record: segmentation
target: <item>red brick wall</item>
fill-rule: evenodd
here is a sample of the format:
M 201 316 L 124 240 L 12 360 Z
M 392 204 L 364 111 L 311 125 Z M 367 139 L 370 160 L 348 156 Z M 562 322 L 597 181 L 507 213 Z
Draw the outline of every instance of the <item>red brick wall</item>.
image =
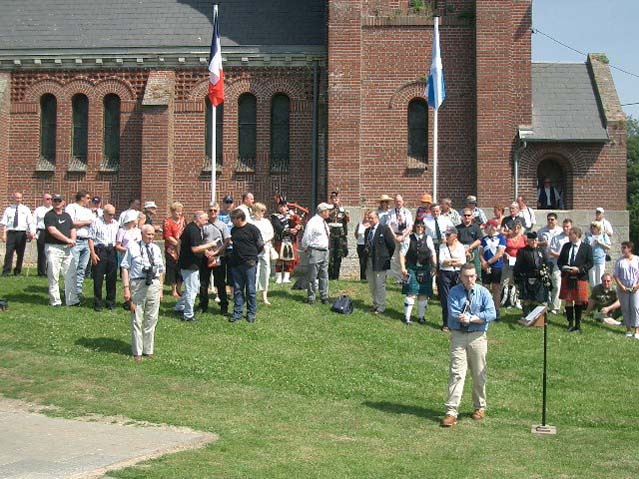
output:
M 208 78 L 205 69 L 195 71 L 183 70 L 175 72 L 175 100 L 170 107 L 140 107 L 149 71 L 23 72 L 11 74 L 11 109 L 8 148 L 12 161 L 10 168 L 9 191 L 16 188 L 24 191 L 26 202 L 31 206 L 38 205 L 42 191 L 60 192 L 69 198 L 82 187 L 114 203 L 119 212 L 125 209 L 131 198 L 152 199 L 158 203 L 160 215 L 165 215 L 168 204 L 174 200 L 184 201 L 188 212 L 204 207 L 210 199 L 210 175 L 201 173 L 204 162 L 204 104 Z M 287 195 L 290 200 L 307 205 L 311 200 L 311 134 L 313 71 L 307 68 L 288 68 L 230 69 L 226 71 L 226 93 L 224 139 L 224 168 L 218 175 L 218 197 L 231 192 L 236 198 L 246 191 L 254 191 L 257 198 L 274 207 L 273 192 L 277 191 Z M 237 144 L 237 99 L 243 92 L 252 92 L 257 96 L 258 154 L 256 171 L 251 173 L 235 172 Z M 270 100 L 275 93 L 286 93 L 291 100 L 289 172 L 270 173 Z M 100 173 L 99 168 L 102 152 L 103 97 L 109 93 L 117 93 L 122 101 L 120 170 L 116 173 Z M 39 154 L 39 100 L 44 93 L 55 94 L 58 104 L 56 171 L 51 173 L 34 173 Z M 70 158 L 71 120 L 71 97 L 80 91 L 89 97 L 89 132 L 87 173 L 71 173 L 67 171 Z M 320 150 L 320 163 L 325 160 L 325 153 Z M 0 122 L 4 118 L 0 108 Z
M 9 160 L 9 143 L 10 121 L 10 75 L 3 72 L 0 76 L 0 207 L 4 207 L 5 204 L 9 202 L 8 180 Z
M 116 71 L 112 72 L 20 72 L 12 74 L 9 152 L 11 158 L 9 188 L 23 190 L 26 203 L 32 207 L 39 204 L 43 191 L 63 194 L 69 200 L 78 189 L 87 189 L 93 194 L 100 195 L 104 201 L 112 201 L 121 212 L 129 198 L 140 195 L 140 152 L 141 132 L 140 113 L 137 107 L 138 95 L 143 92 L 147 73 L 140 71 Z M 103 98 L 110 93 L 117 94 L 121 100 L 121 146 L 120 169 L 119 173 L 104 173 L 98 170 L 102 158 Z M 84 93 L 89 98 L 89 135 L 87 169 L 85 173 L 68 172 L 71 150 L 71 99 L 75 93 Z M 39 156 L 40 97 L 47 92 L 57 96 L 56 171 L 49 173 L 36 173 L 35 169 Z

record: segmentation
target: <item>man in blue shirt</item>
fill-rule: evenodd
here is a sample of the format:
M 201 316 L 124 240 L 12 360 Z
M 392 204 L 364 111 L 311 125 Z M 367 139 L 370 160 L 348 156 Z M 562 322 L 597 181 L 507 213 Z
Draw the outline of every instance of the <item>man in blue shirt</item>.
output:
M 474 412 L 471 417 L 475 420 L 481 420 L 485 418 L 486 400 L 485 386 L 486 380 L 486 365 L 487 343 L 486 333 L 489 322 L 495 320 L 496 314 L 494 303 L 490 292 L 483 286 L 476 284 L 477 274 L 474 264 L 468 263 L 462 266 L 460 275 L 461 283 L 451 289 L 448 298 L 448 307 L 449 311 L 448 326 L 451 331 L 451 339 L 448 396 L 446 403 L 446 415 L 441 424 L 444 427 L 451 427 L 457 423 L 457 414 L 462 395 L 466 373 L 469 366 L 472 375 Z

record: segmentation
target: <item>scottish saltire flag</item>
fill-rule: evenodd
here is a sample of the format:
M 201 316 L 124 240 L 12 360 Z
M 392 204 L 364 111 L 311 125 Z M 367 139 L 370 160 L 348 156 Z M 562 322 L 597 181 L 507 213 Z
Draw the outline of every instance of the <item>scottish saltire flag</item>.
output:
M 441 106 L 445 98 L 445 82 L 441 57 L 439 35 L 439 30 L 438 26 L 439 22 L 439 18 L 435 17 L 434 31 L 433 46 L 432 61 L 425 94 L 427 97 L 429 105 L 436 110 Z
M 222 66 L 221 45 L 219 32 L 218 13 L 218 6 L 214 5 L 214 19 L 213 34 L 210 53 L 210 61 L 209 66 L 210 78 L 208 96 L 212 104 L 216 107 L 224 102 L 224 82 Z

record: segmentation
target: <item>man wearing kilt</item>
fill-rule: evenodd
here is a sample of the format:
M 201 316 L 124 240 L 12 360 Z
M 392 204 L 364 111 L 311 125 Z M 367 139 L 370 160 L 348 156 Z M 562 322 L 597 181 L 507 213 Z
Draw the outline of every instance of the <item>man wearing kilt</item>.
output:
M 559 298 L 566 301 L 565 308 L 568 325 L 567 332 L 579 331 L 582 313 L 588 302 L 588 271 L 593 265 L 592 248 L 581 241 L 582 229 L 574 225 L 569 234 L 569 242 L 563 245 L 557 263 L 562 273 L 560 293 Z
M 538 305 L 547 302 L 548 298 L 548 292 L 552 287 L 550 280 L 550 274 L 552 265 L 544 249 L 538 246 L 538 238 L 536 232 L 529 232 L 527 235 L 527 246 L 519 250 L 513 271 L 515 280 L 519 290 L 519 296 L 522 302 L 522 309 L 523 317 L 525 317 Z
M 425 226 L 423 220 L 418 220 L 414 223 L 412 235 L 410 234 L 408 242 L 402 242 L 399 259 L 403 281 L 402 292 L 405 296 L 404 306 L 405 310 L 405 321 L 407 325 L 411 324 L 411 313 L 417 297 L 418 308 L 418 323 L 424 325 L 428 298 L 432 296 L 432 277 L 436 270 L 436 257 L 432 238 L 425 234 Z

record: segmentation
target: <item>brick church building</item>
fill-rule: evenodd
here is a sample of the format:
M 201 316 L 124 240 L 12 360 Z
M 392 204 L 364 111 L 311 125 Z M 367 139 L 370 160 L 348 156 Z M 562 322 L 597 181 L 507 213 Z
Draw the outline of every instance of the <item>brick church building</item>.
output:
M 420 194 L 432 191 L 432 113 L 423 95 L 431 58 L 434 13 L 440 17 L 441 48 L 448 96 L 439 111 L 439 196 L 450 196 L 457 207 L 469 193 L 478 196 L 480 205 L 507 204 L 519 192 L 533 205 L 540 178 L 550 177 L 563 192 L 567 209 L 592 208 L 593 203 L 615 211 L 626 207 L 626 136 L 624 118 L 605 56 L 592 55 L 582 64 L 531 63 L 533 0 L 275 0 L 268 2 L 225 0 L 219 4 L 226 100 L 218 113 L 216 168 L 218 196 L 249 191 L 272 207 L 275 192 L 301 204 L 312 205 L 339 187 L 345 206 L 373 206 L 380 194 L 402 193 L 410 206 L 416 206 Z M 7 200 L 12 190 L 23 190 L 26 202 L 34 208 L 42 191 L 60 192 L 68 198 L 82 187 L 123 209 L 130 198 L 156 201 L 163 216 L 172 201 L 181 200 L 189 212 L 202 207 L 211 197 L 210 115 L 206 100 L 212 13 L 211 2 L 195 0 L 142 0 L 134 2 L 85 0 L 5 2 L 0 19 L 0 196 Z

